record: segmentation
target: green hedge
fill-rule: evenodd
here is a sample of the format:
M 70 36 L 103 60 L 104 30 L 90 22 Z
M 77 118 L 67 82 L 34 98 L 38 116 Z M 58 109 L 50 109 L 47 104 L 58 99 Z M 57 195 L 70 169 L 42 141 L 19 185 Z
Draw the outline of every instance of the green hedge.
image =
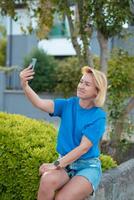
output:
M 51 162 L 57 158 L 57 154 L 55 150 L 55 146 L 56 132 L 55 128 L 53 126 L 43 122 L 27 118 L 23 116 L 0 113 L 0 172 L 1 176 L 0 177 L 0 200 L 32 200 L 36 199 L 39 181 L 38 170 L 40 165 L 44 162 Z
M 103 172 L 107 170 L 112 168 L 117 167 L 117 162 L 113 160 L 113 158 L 109 155 L 107 155 L 101 154 L 100 158 L 102 165 L 102 170 Z
M 0 113 L 0 174 L 1 172 L 0 181 L 0 200 L 34 200 L 36 199 L 39 183 L 39 179 L 38 170 L 40 165 L 45 162 L 53 162 L 58 156 L 55 150 L 56 142 L 56 129 L 51 125 L 45 122 L 32 119 L 19 115 L 12 114 Z M 104 155 L 101 155 L 102 164 L 103 170 L 111 168 L 116 166 L 116 164 L 111 158 Z

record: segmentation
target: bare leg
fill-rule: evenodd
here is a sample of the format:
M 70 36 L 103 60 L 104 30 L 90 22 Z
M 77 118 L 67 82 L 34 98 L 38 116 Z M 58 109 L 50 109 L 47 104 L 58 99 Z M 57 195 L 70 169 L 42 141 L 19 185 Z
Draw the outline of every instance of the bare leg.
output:
M 55 200 L 83 200 L 91 194 L 93 190 L 92 186 L 89 181 L 85 178 L 81 176 L 75 176 L 67 183 L 56 193 Z
M 65 170 L 63 169 L 59 169 L 61 170 L 52 170 L 44 173 L 41 178 L 40 182 L 40 186 L 39 187 L 37 200 L 53 200 L 55 195 L 55 191 L 60 188 L 66 183 L 69 181 L 69 178 Z

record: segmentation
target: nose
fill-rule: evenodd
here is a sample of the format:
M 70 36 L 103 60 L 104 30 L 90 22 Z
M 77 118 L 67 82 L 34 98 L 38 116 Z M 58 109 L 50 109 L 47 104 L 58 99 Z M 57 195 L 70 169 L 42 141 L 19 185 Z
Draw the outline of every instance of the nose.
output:
M 84 88 L 84 84 L 79 84 L 78 87 L 78 89 L 83 90 Z
M 79 84 L 79 88 L 84 88 L 85 85 L 84 82 L 80 82 Z

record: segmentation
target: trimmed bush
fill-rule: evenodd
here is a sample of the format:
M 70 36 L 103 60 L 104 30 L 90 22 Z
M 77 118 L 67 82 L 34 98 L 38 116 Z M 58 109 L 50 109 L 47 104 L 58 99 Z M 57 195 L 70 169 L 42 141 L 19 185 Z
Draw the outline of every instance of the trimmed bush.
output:
M 113 158 L 109 155 L 105 155 L 101 154 L 100 158 L 102 165 L 102 170 L 103 172 L 107 170 L 112 168 L 117 167 L 117 162 L 113 160 Z
M 56 152 L 56 129 L 51 125 L 45 122 L 32 119 L 20 115 L 12 114 L 0 113 L 0 170 L 1 174 L 0 179 L 0 200 L 36 200 L 39 183 L 40 178 L 38 174 L 39 166 L 43 163 L 50 163 L 57 159 L 58 155 Z M 114 161 L 112 160 L 110 156 L 101 155 L 102 165 L 103 171 L 112 167 L 116 166 Z
M 19 115 L 14 115 L 10 114 L 0 113 L 0 170 L 1 174 L 0 179 L 0 200 L 32 200 L 36 199 L 39 181 L 39 177 L 38 172 L 39 166 L 43 163 L 53 162 L 57 158 L 57 154 L 55 150 L 56 132 L 55 128 L 47 123 L 35 120 Z

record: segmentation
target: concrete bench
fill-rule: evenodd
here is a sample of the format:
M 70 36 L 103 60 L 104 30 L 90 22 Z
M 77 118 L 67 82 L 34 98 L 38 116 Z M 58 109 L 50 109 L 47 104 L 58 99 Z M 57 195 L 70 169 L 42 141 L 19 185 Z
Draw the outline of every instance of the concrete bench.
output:
M 109 170 L 104 173 L 103 174 L 102 180 L 98 189 L 96 192 L 95 197 L 90 197 L 84 200 L 87 200 L 127 200 L 134 200 L 134 159 L 131 159 L 121 164 L 117 167 L 113 169 Z

